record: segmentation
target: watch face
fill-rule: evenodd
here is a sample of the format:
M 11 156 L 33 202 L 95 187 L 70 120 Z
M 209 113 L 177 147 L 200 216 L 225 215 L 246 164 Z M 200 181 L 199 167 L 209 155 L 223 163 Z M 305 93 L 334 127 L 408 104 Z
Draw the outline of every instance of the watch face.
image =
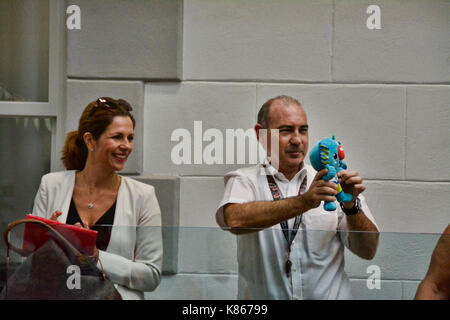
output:
M 359 198 L 356 198 L 356 206 L 358 210 L 358 212 L 361 208 L 361 203 Z
M 354 213 L 354 214 L 360 211 L 361 207 L 359 198 L 356 198 L 355 203 L 354 209 L 353 207 L 352 209 L 352 213 Z

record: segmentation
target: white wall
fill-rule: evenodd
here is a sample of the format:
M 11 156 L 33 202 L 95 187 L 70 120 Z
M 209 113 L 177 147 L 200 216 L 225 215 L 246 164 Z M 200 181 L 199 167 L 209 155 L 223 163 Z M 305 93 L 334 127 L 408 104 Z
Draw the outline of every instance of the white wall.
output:
M 82 13 L 82 29 L 68 31 L 68 109 L 67 130 L 75 125 L 80 109 L 89 101 L 106 92 L 114 97 L 127 96 L 141 113 L 142 137 L 136 145 L 140 153 L 130 165 L 129 171 L 145 176 L 171 175 L 179 182 L 179 187 L 171 188 L 174 198 L 179 199 L 179 210 L 170 223 L 180 227 L 178 252 L 166 259 L 178 259 L 178 275 L 168 276 L 156 293 L 148 294 L 148 298 L 209 298 L 205 293 L 216 286 L 221 298 L 234 298 L 236 289 L 234 237 L 216 228 L 214 214 L 223 189 L 222 176 L 237 165 L 173 165 L 169 155 L 176 143 L 169 140 L 175 128 L 185 128 L 193 133 L 193 121 L 202 120 L 204 128 L 232 129 L 253 127 L 258 109 L 267 98 L 282 94 L 289 94 L 299 99 L 306 109 L 311 128 L 310 143 L 335 133 L 345 145 L 348 167 L 359 171 L 365 180 L 368 202 L 384 236 L 375 262 L 386 270 L 382 291 L 368 291 L 364 285 L 366 263 L 348 255 L 347 266 L 357 297 L 397 299 L 412 298 L 418 282 L 425 273 L 436 237 L 416 234 L 442 232 L 450 219 L 449 205 L 450 177 L 450 139 L 450 1 L 363 0 L 333 1 L 186 0 L 158 1 L 78 0 L 69 3 L 79 5 Z M 373 4 L 381 6 L 381 30 L 370 30 L 366 27 L 367 7 Z M 202 251 L 212 238 L 227 244 L 223 250 Z M 400 263 L 401 258 L 420 268 L 412 270 Z M 411 241 L 417 245 L 416 249 L 407 246 Z M 172 178 L 167 178 L 167 185 L 173 185 Z M 164 176 L 157 183 L 164 186 Z M 400 271 L 390 272 L 395 265 Z

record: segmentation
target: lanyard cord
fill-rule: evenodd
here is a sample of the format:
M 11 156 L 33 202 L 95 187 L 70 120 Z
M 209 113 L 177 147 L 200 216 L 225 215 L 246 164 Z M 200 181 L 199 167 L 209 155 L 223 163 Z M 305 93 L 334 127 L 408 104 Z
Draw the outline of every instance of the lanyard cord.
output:
M 302 220 L 302 215 L 300 215 L 295 217 L 294 227 L 293 225 L 292 233 L 289 232 L 288 226 L 288 222 L 284 221 L 280 223 L 283 233 L 288 244 L 290 249 L 291 244 L 296 235 Z M 281 200 L 281 195 L 278 186 L 275 181 L 273 175 L 267 175 L 267 179 L 272 195 L 274 201 Z M 298 195 L 301 195 L 305 191 L 307 183 L 307 179 L 306 175 L 300 186 L 299 190 Z
M 284 237 L 288 244 L 288 257 L 285 265 L 285 269 L 287 276 L 289 276 L 292 263 L 291 264 L 290 257 L 291 245 L 296 235 L 300 225 L 302 221 L 302 215 L 297 215 L 295 219 L 294 225 L 292 231 L 288 229 L 288 224 L 287 220 L 280 223 Z M 274 202 L 275 201 L 281 200 L 281 195 L 278 186 L 275 181 L 273 175 L 266 175 L 269 187 L 271 191 Z M 307 177 L 306 175 L 301 183 L 299 188 L 298 195 L 300 195 L 305 192 L 307 184 Z

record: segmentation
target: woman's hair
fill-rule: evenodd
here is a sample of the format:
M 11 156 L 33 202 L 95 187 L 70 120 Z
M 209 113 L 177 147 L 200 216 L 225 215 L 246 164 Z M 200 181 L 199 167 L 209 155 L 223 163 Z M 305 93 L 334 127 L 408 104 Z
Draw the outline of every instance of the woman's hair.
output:
M 88 104 L 84 110 L 79 120 L 78 130 L 73 131 L 68 133 L 66 139 L 62 153 L 63 155 L 61 159 L 67 170 L 82 170 L 85 165 L 88 153 L 87 147 L 84 141 L 83 136 L 86 132 L 90 132 L 95 140 L 98 140 L 101 135 L 111 123 L 116 116 L 125 116 L 130 118 L 135 128 L 135 120 L 133 116 L 130 112 L 132 109 L 129 103 L 121 98 L 117 100 L 107 97 L 102 97 Z

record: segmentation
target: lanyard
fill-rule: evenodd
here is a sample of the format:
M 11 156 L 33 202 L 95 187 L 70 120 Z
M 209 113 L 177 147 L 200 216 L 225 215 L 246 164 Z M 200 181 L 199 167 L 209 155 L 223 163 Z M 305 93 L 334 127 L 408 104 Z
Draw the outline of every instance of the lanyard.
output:
M 295 217 L 294 225 L 292 231 L 288 229 L 288 222 L 284 221 L 280 223 L 284 237 L 288 244 L 288 257 L 285 264 L 285 271 L 287 276 L 289 276 L 292 263 L 290 260 L 291 245 L 296 235 L 302 220 L 302 214 Z M 266 175 L 269 187 L 271 191 L 274 202 L 282 199 L 280 193 L 278 186 L 275 181 L 274 177 L 271 175 Z M 306 175 L 301 183 L 298 194 L 299 196 L 305 192 L 307 184 L 307 178 Z

